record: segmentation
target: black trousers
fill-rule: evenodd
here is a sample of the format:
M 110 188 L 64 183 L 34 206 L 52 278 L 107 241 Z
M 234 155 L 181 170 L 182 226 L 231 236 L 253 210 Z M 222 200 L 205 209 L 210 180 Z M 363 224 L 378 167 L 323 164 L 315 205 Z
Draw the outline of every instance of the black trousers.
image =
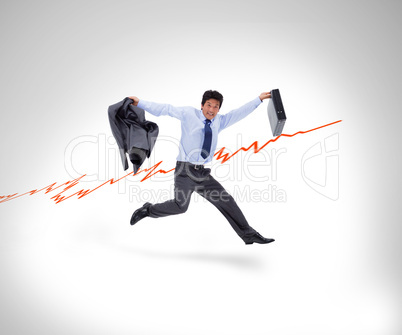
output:
M 149 211 L 150 217 L 157 218 L 172 215 L 181 214 L 187 211 L 192 193 L 196 192 L 205 198 L 211 203 L 224 215 L 238 235 L 242 238 L 255 234 L 256 232 L 249 224 L 233 198 L 210 174 L 210 169 L 205 168 L 201 165 L 195 165 L 185 162 L 177 162 L 174 177 L 174 199 L 162 203 L 154 204 L 149 207 Z

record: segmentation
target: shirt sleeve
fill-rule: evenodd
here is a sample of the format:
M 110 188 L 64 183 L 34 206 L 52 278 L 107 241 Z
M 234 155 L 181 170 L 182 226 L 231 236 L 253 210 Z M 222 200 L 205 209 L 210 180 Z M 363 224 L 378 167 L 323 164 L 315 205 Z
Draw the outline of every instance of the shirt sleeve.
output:
M 163 104 L 151 102 L 143 100 L 138 101 L 138 107 L 143 109 L 152 114 L 153 115 L 158 116 L 167 115 L 178 119 L 181 120 L 183 119 L 184 112 L 186 108 L 184 107 L 175 107 L 171 105 L 167 104 Z
M 229 113 L 222 115 L 220 125 L 220 130 L 222 130 L 234 124 L 247 116 L 252 112 L 262 103 L 261 99 L 258 97 L 253 100 L 239 108 L 231 111 Z

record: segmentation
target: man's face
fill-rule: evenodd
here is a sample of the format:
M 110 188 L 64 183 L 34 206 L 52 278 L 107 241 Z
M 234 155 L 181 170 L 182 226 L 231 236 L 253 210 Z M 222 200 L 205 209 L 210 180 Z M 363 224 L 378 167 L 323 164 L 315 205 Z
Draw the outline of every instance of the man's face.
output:
M 215 99 L 209 99 L 205 101 L 205 102 L 201 107 L 203 114 L 207 119 L 211 120 L 216 116 L 219 111 L 220 105 L 219 101 Z

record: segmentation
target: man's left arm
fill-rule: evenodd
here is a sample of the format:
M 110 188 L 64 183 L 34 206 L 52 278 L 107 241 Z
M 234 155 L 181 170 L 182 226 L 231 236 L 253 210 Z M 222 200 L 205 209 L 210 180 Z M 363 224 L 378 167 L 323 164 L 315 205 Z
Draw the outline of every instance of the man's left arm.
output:
M 257 97 L 253 100 L 239 108 L 231 111 L 229 113 L 222 115 L 221 120 L 220 128 L 221 130 L 226 128 L 232 125 L 241 120 L 247 116 L 257 108 L 262 102 L 262 101 L 271 97 L 271 93 L 269 92 L 263 92 Z

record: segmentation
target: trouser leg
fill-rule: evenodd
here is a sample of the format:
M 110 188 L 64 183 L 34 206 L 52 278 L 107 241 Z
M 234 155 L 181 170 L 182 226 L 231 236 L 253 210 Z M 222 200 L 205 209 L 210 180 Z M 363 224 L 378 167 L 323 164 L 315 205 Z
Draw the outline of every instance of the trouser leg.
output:
M 195 188 L 195 191 L 204 197 L 218 209 L 225 217 L 228 220 L 232 227 L 241 238 L 252 235 L 256 232 L 248 223 L 245 217 L 233 198 L 222 186 L 222 185 L 211 176 L 202 184 L 202 187 Z
M 184 174 L 179 171 L 175 172 L 174 189 L 174 199 L 166 201 L 162 203 L 153 204 L 149 208 L 149 216 L 155 218 L 162 217 L 184 213 L 188 208 L 190 201 L 191 195 L 194 190 L 194 183 Z

